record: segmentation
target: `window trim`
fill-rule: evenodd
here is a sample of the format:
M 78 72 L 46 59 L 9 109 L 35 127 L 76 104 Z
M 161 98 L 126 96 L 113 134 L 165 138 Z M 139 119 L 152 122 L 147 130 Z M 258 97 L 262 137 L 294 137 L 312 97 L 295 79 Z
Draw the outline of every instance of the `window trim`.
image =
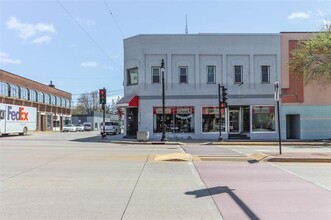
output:
M 261 65 L 261 83 L 264 84 L 270 84 L 270 65 Z M 267 67 L 267 71 L 268 79 L 267 77 L 268 81 L 266 82 L 263 81 L 263 80 L 263 67 Z
M 243 65 L 234 65 L 234 84 L 239 84 L 243 83 Z M 240 82 L 236 82 L 236 67 L 241 67 L 240 76 Z
M 138 67 L 133 67 L 135 68 L 131 68 L 127 69 L 127 86 L 138 85 L 139 83 L 138 71 Z M 130 79 L 131 71 L 134 71 L 132 70 L 137 70 L 136 75 L 137 73 L 137 81 L 136 83 L 132 83 Z
M 151 80 L 152 84 L 160 84 L 161 82 L 161 68 L 158 66 L 152 66 L 151 69 L 151 78 L 152 76 Z M 157 76 L 155 75 L 154 74 L 154 69 L 158 69 L 158 74 L 159 80 L 158 82 L 154 82 L 154 76 Z
M 206 66 L 207 72 L 206 70 L 207 74 L 207 84 L 216 84 L 216 66 L 214 65 L 208 65 Z M 213 75 L 214 75 L 213 78 L 213 82 L 209 82 L 209 72 L 208 71 L 209 67 L 213 67 L 213 72 L 214 70 Z
M 179 75 L 179 83 L 182 84 L 188 84 L 188 66 L 180 66 L 178 67 Z M 186 69 L 186 75 L 185 73 L 186 81 L 185 82 L 181 82 L 181 76 L 184 76 L 182 75 L 181 74 L 181 69 Z

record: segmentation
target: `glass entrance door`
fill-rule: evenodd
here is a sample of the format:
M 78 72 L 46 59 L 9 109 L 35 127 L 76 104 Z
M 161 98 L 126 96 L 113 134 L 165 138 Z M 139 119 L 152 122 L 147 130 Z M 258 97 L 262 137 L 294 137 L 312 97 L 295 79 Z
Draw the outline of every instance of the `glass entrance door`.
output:
M 230 108 L 229 115 L 229 133 L 239 133 L 240 131 L 240 116 L 239 112 L 241 111 L 237 110 L 231 110 Z

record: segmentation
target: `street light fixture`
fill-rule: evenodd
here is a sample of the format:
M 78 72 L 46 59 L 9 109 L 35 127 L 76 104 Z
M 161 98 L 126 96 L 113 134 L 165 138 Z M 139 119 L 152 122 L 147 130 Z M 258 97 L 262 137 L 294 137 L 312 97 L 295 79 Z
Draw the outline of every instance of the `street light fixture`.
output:
M 161 64 L 161 68 L 160 66 L 162 77 L 162 136 L 161 141 L 167 141 L 166 132 L 165 115 L 165 91 L 164 74 L 165 69 L 164 65 L 164 61 L 162 58 Z

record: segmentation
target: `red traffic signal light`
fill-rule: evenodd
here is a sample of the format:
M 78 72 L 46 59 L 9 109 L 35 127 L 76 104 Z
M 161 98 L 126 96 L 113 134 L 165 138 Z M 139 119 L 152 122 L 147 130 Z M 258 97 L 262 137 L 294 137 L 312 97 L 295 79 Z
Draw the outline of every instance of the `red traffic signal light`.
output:
M 225 109 L 227 107 L 227 103 L 225 102 L 220 102 L 219 107 L 221 109 Z
M 106 89 L 99 89 L 99 103 L 102 104 L 106 104 Z

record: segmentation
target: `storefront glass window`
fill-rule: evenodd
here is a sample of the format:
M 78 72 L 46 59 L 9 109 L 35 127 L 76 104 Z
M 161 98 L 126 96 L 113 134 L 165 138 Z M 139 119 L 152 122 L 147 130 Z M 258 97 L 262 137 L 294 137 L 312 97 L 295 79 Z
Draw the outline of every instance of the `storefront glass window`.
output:
M 275 107 L 273 106 L 252 106 L 252 128 L 253 132 L 266 132 L 275 131 Z
M 181 133 L 194 133 L 194 107 L 188 107 L 184 106 L 186 107 L 166 107 L 165 110 L 165 116 L 166 132 Z M 154 107 L 153 111 L 154 113 L 154 132 L 157 133 L 161 133 L 162 131 L 162 107 Z
M 47 116 L 47 129 L 51 129 L 51 126 L 52 118 L 50 113 L 48 113 Z
M 202 107 L 202 132 L 219 132 L 219 108 L 217 107 Z M 225 118 L 224 109 L 222 109 L 222 119 L 221 123 L 222 131 L 225 131 Z
M 53 115 L 53 128 L 59 128 L 60 126 L 60 120 L 59 122 L 60 117 L 56 115 Z

